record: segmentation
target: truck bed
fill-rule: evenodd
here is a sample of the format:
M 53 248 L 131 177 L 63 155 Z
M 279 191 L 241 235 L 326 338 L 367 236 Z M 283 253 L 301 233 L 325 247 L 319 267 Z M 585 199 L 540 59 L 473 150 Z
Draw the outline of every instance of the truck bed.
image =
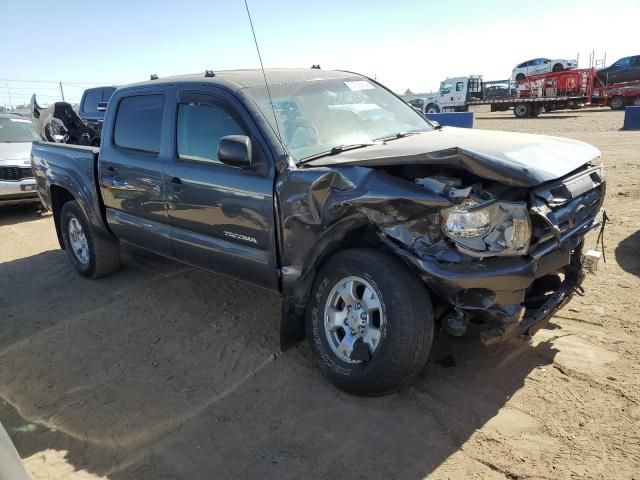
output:
M 107 228 L 104 219 L 104 209 L 98 186 L 98 161 L 99 147 L 93 147 L 63 144 L 51 142 L 38 141 L 33 143 L 31 157 L 32 166 L 37 185 L 37 191 L 44 206 L 49 210 L 53 210 L 54 204 L 62 191 L 73 192 L 77 199 L 80 206 L 93 226 L 102 232 L 106 232 Z

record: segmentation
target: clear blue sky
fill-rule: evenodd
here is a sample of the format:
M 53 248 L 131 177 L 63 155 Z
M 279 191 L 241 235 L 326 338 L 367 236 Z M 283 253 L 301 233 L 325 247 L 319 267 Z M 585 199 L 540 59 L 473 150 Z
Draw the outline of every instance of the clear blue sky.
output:
M 308 67 L 317 62 L 324 68 L 349 69 L 373 76 L 398 92 L 410 88 L 415 91 L 435 89 L 442 77 L 480 73 L 487 79 L 507 78 L 514 64 L 533 57 L 574 58 L 579 52 L 581 66 L 588 66 L 588 56 L 594 48 L 600 59 L 606 50 L 608 63 L 622 56 L 640 53 L 637 33 L 627 20 L 640 18 L 640 0 L 615 1 L 618 22 L 606 18 L 607 6 L 600 1 L 499 1 L 485 0 L 448 2 L 419 0 L 394 1 L 282 0 L 265 1 L 249 0 L 265 67 Z M 0 63 L 0 104 L 7 103 L 6 82 L 14 94 L 13 103 L 23 100 L 31 90 L 51 100 L 59 93 L 54 84 L 24 84 L 4 80 L 48 80 L 105 84 L 120 84 L 147 79 L 152 72 L 161 76 L 202 71 L 206 69 L 253 68 L 259 65 L 242 0 L 124 1 L 99 2 L 75 1 L 0 0 L 2 59 Z M 68 97 L 79 97 L 84 85 L 64 85 Z

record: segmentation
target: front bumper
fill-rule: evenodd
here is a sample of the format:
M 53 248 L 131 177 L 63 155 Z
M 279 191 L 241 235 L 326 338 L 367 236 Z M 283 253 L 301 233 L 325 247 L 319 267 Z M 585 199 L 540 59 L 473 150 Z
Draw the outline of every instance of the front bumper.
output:
M 461 254 L 453 247 L 442 241 L 420 250 L 418 255 L 395 246 L 394 250 L 412 266 L 433 292 L 448 302 L 455 309 L 467 315 L 485 320 L 486 327 L 480 336 L 485 344 L 520 335 L 531 335 L 545 324 L 557 310 L 567 303 L 581 283 L 585 275 L 582 266 L 582 247 L 584 236 L 589 232 L 602 226 L 599 217 L 592 217 L 584 220 L 565 232 L 557 241 L 547 242 L 537 248 L 526 257 L 496 257 L 481 259 L 472 259 Z M 557 289 L 534 308 L 528 305 L 533 284 L 538 279 L 562 272 L 564 279 Z
M 36 183 L 34 178 L 29 178 L 16 181 L 0 181 L 0 205 L 14 205 L 18 204 L 39 202 L 39 199 L 36 188 Z

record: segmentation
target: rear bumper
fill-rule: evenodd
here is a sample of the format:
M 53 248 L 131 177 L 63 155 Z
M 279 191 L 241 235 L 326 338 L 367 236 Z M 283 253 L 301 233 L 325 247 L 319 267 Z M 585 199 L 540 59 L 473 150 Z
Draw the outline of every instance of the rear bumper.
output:
M 30 203 L 39 202 L 39 198 L 36 189 L 35 191 L 36 185 L 35 179 L 31 178 L 15 181 L 0 181 L 0 205 L 14 205 L 24 203 Z

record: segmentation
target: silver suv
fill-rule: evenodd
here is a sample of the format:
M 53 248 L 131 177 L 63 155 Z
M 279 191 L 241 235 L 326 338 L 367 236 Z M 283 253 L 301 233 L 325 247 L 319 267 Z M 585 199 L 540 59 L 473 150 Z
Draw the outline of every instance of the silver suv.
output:
M 0 205 L 8 205 L 39 202 L 36 189 L 36 184 L 30 163 L 31 142 L 35 140 L 41 140 L 29 119 L 17 114 L 0 114 Z

